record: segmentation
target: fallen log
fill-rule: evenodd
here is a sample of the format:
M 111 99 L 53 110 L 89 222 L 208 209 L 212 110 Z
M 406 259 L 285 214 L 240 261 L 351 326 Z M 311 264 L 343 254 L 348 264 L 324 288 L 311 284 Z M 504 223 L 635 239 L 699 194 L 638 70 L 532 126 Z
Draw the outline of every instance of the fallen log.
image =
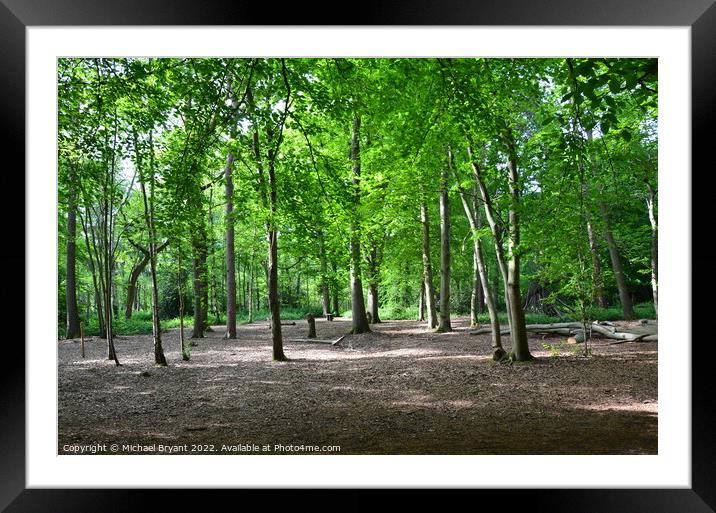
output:
M 290 339 L 286 339 L 287 342 L 312 343 L 316 343 L 331 344 L 335 341 L 313 338 L 292 338 Z
M 560 333 L 554 330 L 560 330 L 583 329 L 583 324 L 576 322 L 565 322 L 563 323 L 541 324 L 534 324 L 526 325 L 527 331 L 538 332 L 544 331 L 547 332 L 553 332 Z M 486 328 L 482 328 L 470 332 L 471 335 L 475 335 L 491 333 L 491 328 L 487 327 Z M 510 332 L 509 326 L 505 328 L 501 328 L 501 334 L 509 334 Z M 568 334 L 566 331 L 560 334 Z
M 344 335 L 335 340 L 331 340 L 312 338 L 296 338 L 286 339 L 287 342 L 310 343 L 314 343 L 329 344 L 333 346 L 337 345 L 339 343 L 344 339 L 346 335 Z
M 604 338 L 619 340 L 624 342 L 637 341 L 658 341 L 658 334 L 654 331 L 644 332 L 643 329 L 638 332 L 616 331 L 616 328 L 609 326 L 605 326 L 595 323 L 587 325 L 587 329 L 591 331 L 592 335 L 596 334 Z M 556 334 L 570 336 L 576 335 L 583 331 L 584 326 L 580 323 L 576 322 L 568 322 L 566 323 L 536 324 L 526 325 L 526 331 L 533 333 L 537 333 Z M 491 333 L 491 328 L 482 328 L 470 332 L 471 335 L 477 335 Z M 501 335 L 509 335 L 510 331 L 509 327 L 500 329 Z
M 658 340 L 657 335 L 649 335 L 643 334 L 633 339 L 629 339 L 617 340 L 613 342 L 609 342 L 608 345 L 613 345 L 620 344 L 628 342 L 657 342 Z

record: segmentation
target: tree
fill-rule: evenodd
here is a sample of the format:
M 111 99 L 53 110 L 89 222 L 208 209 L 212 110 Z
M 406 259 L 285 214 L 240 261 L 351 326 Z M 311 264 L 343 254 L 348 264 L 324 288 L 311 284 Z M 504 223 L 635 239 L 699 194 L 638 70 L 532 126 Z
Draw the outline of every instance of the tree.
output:
M 476 181 L 473 184 L 471 193 L 467 192 L 460 182 L 458 176 L 458 189 L 462 204 L 472 232 L 474 265 L 477 273 L 473 287 L 481 286 L 490 319 L 493 354 L 493 359 L 502 360 L 506 355 L 501 343 L 500 323 L 495 300 L 489 287 L 489 283 L 481 241 L 482 233 L 482 226 Z M 471 303 L 471 322 L 473 326 L 477 325 L 476 318 L 476 293 L 473 288 L 473 295 Z
M 351 301 L 352 321 L 352 333 L 357 334 L 371 331 L 367 320 L 363 290 L 361 271 L 361 247 L 358 216 L 360 203 L 361 166 L 360 161 L 360 132 L 361 120 L 360 116 L 354 116 L 352 124 L 351 149 L 350 157 L 353 164 L 353 213 L 350 230 L 351 235 L 350 240 Z
M 66 272 L 66 332 L 65 337 L 68 339 L 77 338 L 80 334 L 80 323 L 77 300 L 76 265 L 76 223 L 77 205 L 76 168 L 75 164 L 70 163 L 69 168 L 68 183 L 69 187 L 68 200 L 67 229 Z
M 453 156 L 451 151 L 448 147 L 447 154 L 447 162 L 442 171 L 440 183 L 440 230 L 441 248 L 440 271 L 440 310 L 439 321 L 437 329 L 438 332 L 447 332 L 452 331 L 450 316 L 450 279 L 451 265 L 450 242 L 450 207 L 448 191 L 448 183 L 450 174 L 453 164 Z

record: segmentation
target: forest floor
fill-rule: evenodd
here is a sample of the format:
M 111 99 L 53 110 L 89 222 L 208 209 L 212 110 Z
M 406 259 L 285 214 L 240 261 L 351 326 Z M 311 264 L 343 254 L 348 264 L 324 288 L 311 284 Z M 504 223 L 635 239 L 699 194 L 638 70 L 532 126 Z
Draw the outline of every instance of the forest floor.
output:
M 346 336 L 338 345 L 283 341 L 287 362 L 272 362 L 270 330 L 266 321 L 238 326 L 237 340 L 223 340 L 224 326 L 217 326 L 193 347 L 190 362 L 181 361 L 177 329 L 162 334 L 168 367 L 154 367 L 151 335 L 120 337 L 115 341 L 120 367 L 106 359 L 106 341 L 95 338 L 85 341 L 87 358 L 81 359 L 79 341 L 58 341 L 58 454 L 74 454 L 81 445 L 100 444 L 98 454 L 176 453 L 187 454 L 312 454 L 657 454 L 657 380 L 658 342 L 611 344 L 606 340 L 591 340 L 592 356 L 584 357 L 582 345 L 567 345 L 562 336 L 530 337 L 530 350 L 537 358 L 533 363 L 501 364 L 491 361 L 490 335 L 471 335 L 467 318 L 453 318 L 453 333 L 440 334 L 429 332 L 417 321 L 389 321 L 373 326 L 373 333 Z M 332 322 L 316 319 L 318 338 L 335 339 L 351 330 L 350 320 L 338 318 Z M 296 321 L 296 326 L 283 326 L 283 339 L 304 338 L 307 333 L 306 321 Z M 505 336 L 503 344 L 509 349 L 510 339 Z

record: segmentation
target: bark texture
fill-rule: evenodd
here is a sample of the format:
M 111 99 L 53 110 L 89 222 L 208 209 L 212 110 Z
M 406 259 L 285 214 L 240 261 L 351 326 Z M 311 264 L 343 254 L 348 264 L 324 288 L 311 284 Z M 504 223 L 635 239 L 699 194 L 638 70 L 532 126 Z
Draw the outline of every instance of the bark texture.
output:
M 508 272 L 508 294 L 510 303 L 512 350 L 512 356 L 515 361 L 527 361 L 533 358 L 529 350 L 527 334 L 525 326 L 525 318 L 520 290 L 520 222 L 519 218 L 520 198 L 520 186 L 516 154 L 511 133 L 509 133 L 507 142 L 508 152 L 508 180 L 510 196 L 509 223 L 509 239 L 508 247 L 509 251 Z
M 350 264 L 351 290 L 352 332 L 356 334 L 369 332 L 370 329 L 366 313 L 361 274 L 361 251 L 358 213 L 360 202 L 360 178 L 361 174 L 360 155 L 360 117 L 356 116 L 353 120 L 351 147 L 351 159 L 353 163 L 353 184 L 354 188 L 353 195 L 354 210 L 351 225 L 350 250 L 351 255 Z

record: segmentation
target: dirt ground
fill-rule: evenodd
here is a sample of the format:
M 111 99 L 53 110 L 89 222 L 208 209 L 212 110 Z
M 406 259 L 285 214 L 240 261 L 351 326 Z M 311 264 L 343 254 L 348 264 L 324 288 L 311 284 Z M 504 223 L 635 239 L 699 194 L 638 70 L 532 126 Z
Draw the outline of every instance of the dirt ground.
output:
M 218 326 L 193 348 L 190 362 L 180 360 L 178 329 L 162 334 L 168 368 L 153 366 L 152 336 L 121 337 L 115 341 L 121 367 L 106 359 L 106 342 L 98 339 L 86 340 L 86 358 L 81 359 L 79 341 L 58 341 L 59 425 L 58 454 L 168 454 L 257 454 L 657 454 L 657 342 L 610 344 L 605 340 L 592 340 L 592 355 L 584 358 L 582 345 L 567 345 L 562 337 L 531 337 L 530 348 L 537 360 L 524 364 L 499 364 L 492 361 L 489 335 L 471 336 L 467 318 L 455 318 L 452 334 L 427 333 L 422 322 L 389 321 L 373 326 L 373 333 L 347 336 L 337 345 L 289 341 L 307 335 L 306 321 L 283 327 L 284 349 L 289 362 L 271 361 L 270 329 L 265 321 L 239 326 L 237 340 L 223 340 L 224 326 Z M 316 319 L 319 339 L 336 339 L 350 330 L 350 320 L 338 318 L 332 322 Z M 509 336 L 503 342 L 509 348 Z

